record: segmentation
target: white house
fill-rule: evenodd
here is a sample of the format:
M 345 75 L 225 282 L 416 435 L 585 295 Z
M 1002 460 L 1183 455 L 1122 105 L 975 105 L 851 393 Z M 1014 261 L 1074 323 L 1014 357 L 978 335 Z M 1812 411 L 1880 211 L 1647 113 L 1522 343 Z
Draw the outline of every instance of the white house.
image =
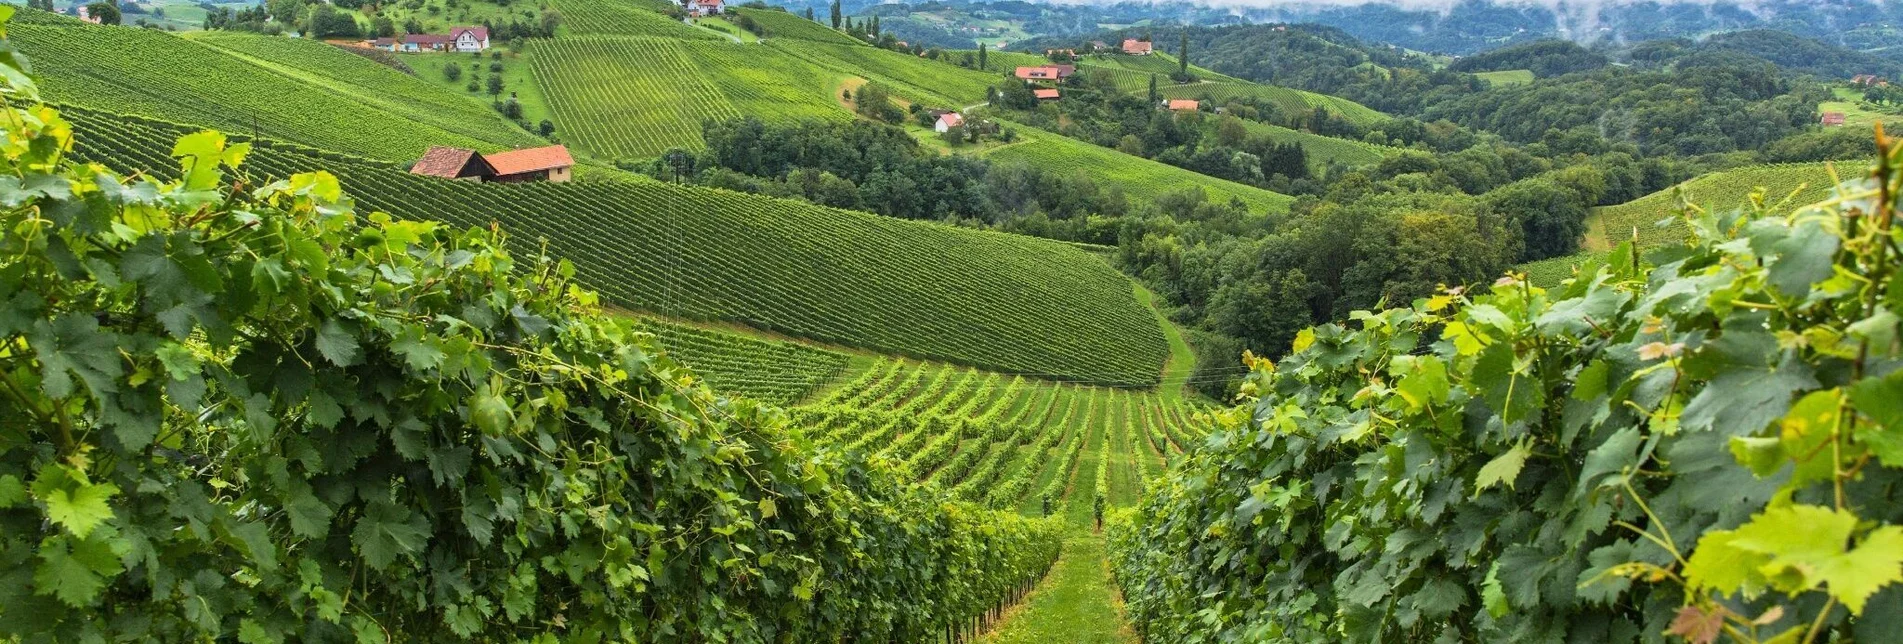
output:
M 490 46 L 490 41 L 487 27 L 475 26 L 473 27 L 455 27 L 451 29 L 450 34 L 452 42 L 451 48 L 455 51 L 462 52 L 478 52 L 487 50 Z
M 941 134 L 948 132 L 950 128 L 964 126 L 964 120 L 961 115 L 957 112 L 947 112 L 939 116 L 934 126 L 934 131 Z
M 723 9 L 723 4 L 722 0 L 692 0 L 689 6 L 690 13 L 697 16 L 710 16 L 720 14 Z

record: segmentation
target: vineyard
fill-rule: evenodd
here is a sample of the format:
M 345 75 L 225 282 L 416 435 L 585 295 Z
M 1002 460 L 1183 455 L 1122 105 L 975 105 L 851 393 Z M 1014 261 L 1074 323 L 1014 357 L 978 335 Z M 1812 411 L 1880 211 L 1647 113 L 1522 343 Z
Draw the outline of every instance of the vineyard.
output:
M 724 42 L 693 42 L 682 44 L 683 49 L 739 113 L 771 123 L 789 123 L 804 120 L 847 120 L 853 116 L 841 107 L 834 93 L 846 76 L 758 46 L 740 46 Z
M 1014 376 L 945 364 L 882 359 L 843 379 L 791 411 L 797 425 L 820 428 L 819 440 L 879 455 L 902 465 L 912 476 L 949 491 L 956 498 L 994 508 L 1041 516 L 1047 506 L 1070 517 L 1072 525 L 1085 524 L 1100 493 L 1107 504 L 1120 507 L 1135 503 L 1146 479 L 1161 473 L 1169 460 L 1201 441 L 1203 424 L 1195 418 L 1206 411 L 1183 397 Z
M 493 141 L 511 147 L 529 147 L 546 144 L 503 118 L 491 107 L 431 82 L 322 42 L 305 39 L 273 37 L 236 32 L 211 31 L 192 34 L 191 40 L 225 50 L 239 57 L 312 86 L 326 88 L 388 113 L 485 141 Z M 411 57 L 411 61 L 436 64 L 439 69 L 445 56 Z M 422 73 L 435 73 L 437 69 L 427 68 Z
M 851 358 L 846 354 L 791 342 L 770 340 L 646 318 L 636 318 L 636 328 L 654 335 L 657 343 L 672 357 L 691 369 L 717 392 L 775 405 L 788 405 L 798 402 L 845 371 Z
M 0 135 L 16 146 L 0 173 L 36 177 L 0 222 L 0 305 L 5 446 L 0 464 L 0 641 L 491 641 L 510 640 L 774 642 L 963 640 L 1051 569 L 1062 545 L 1057 522 L 992 511 L 907 482 L 892 466 L 813 446 L 777 409 L 717 396 L 626 320 L 605 314 L 566 260 L 506 250 L 503 232 L 359 212 L 331 175 L 319 172 L 229 190 L 249 153 L 273 154 L 208 131 L 125 149 L 175 155 L 176 179 L 162 184 L 72 164 L 70 132 L 53 110 L 10 105 Z M 16 58 L 5 58 L 0 93 L 29 104 L 34 92 Z M 92 142 L 95 157 L 123 141 Z
M 1165 97 L 1210 100 L 1220 103 L 1237 98 L 1247 97 L 1271 103 L 1286 114 L 1293 114 L 1312 109 L 1321 109 L 1357 125 L 1368 126 L 1389 119 L 1387 115 L 1352 101 L 1338 97 L 1287 88 L 1242 82 L 1230 83 L 1203 83 L 1187 85 L 1171 85 L 1166 83 L 1159 86 L 1159 93 Z
M 575 34 L 592 35 L 645 36 L 679 39 L 724 39 L 714 33 L 688 25 L 659 13 L 659 4 L 633 0 L 554 0 L 554 5 L 563 17 L 566 30 Z
M 1088 175 L 1102 190 L 1119 189 L 1131 199 L 1148 201 L 1164 195 L 1199 187 L 1213 202 L 1241 201 L 1254 213 L 1286 212 L 1295 199 L 1278 193 L 1201 174 L 1021 125 L 1012 125 L 1025 141 L 988 150 L 984 156 L 996 163 L 1022 162 L 1043 170 Z
M 766 37 L 803 40 L 842 45 L 863 45 L 860 41 L 828 26 L 785 11 L 740 7 L 736 7 L 734 11 L 750 18 L 764 30 Z
M 1399 149 L 1339 138 L 1325 136 L 1245 119 L 1241 121 L 1251 135 L 1265 137 L 1278 143 L 1290 143 L 1299 144 L 1303 147 L 1312 170 L 1318 170 L 1330 164 L 1352 167 L 1374 165 L 1391 155 L 1398 153 Z
M 582 281 L 617 305 L 682 317 L 728 320 L 816 340 L 1051 378 L 1123 386 L 1146 386 L 1157 382 L 1168 348 L 1151 311 L 1134 298 L 1129 281 L 1097 256 L 1071 246 L 1039 239 L 899 220 L 784 200 L 651 182 L 585 182 L 574 184 L 479 184 L 419 178 L 397 167 L 281 146 L 263 146 L 248 165 L 254 171 L 278 177 L 319 167 L 331 170 L 363 207 L 470 227 L 498 222 L 524 246 L 546 237 L 550 251 L 574 262 Z M 83 136 L 77 154 L 125 170 L 165 169 L 170 143 L 184 128 L 110 114 L 76 110 L 70 116 Z
M 859 45 L 837 45 L 807 41 L 799 42 L 769 41 L 765 47 L 845 76 L 857 76 L 888 85 L 896 95 L 914 102 L 922 102 L 939 107 L 952 108 L 985 101 L 987 88 L 1000 80 L 999 76 L 883 49 Z
M 1111 521 L 1110 556 L 1139 635 L 1151 641 L 1203 642 L 1260 640 L 1417 642 L 1478 641 L 1892 642 L 1903 624 L 1903 344 L 1897 195 L 1903 191 L 1903 143 L 1889 141 L 1881 168 L 1850 188 L 1842 204 L 1684 212 L 1692 235 L 1674 252 L 1641 257 L 1628 245 L 1551 291 L 1508 277 L 1487 291 L 1452 289 L 1404 308 L 1356 314 L 1353 327 L 1330 324 L 1303 331 L 1279 364 L 1260 359 L 1243 390 L 1261 398 L 1215 417 L 1217 433 L 1151 488 L 1141 507 Z
M 468 104 L 468 99 L 443 92 L 428 100 L 443 115 L 421 119 L 368 106 L 357 93 L 333 89 L 326 83 L 308 82 L 244 60 L 213 47 L 154 30 L 97 26 L 69 27 L 17 25 L 10 30 L 11 41 L 32 59 L 36 73 L 45 79 L 41 89 L 49 100 L 148 116 L 161 119 L 197 123 L 395 162 L 412 161 L 431 145 L 452 145 L 491 150 L 533 143 L 534 137 L 492 116 L 470 123 L 454 117 Z M 429 96 L 421 87 L 405 82 L 396 88 L 411 95 Z M 338 62 L 359 69 L 370 61 Z M 489 133 L 480 139 L 463 131 Z
M 1502 87 L 1525 84 L 1535 80 L 1535 75 L 1531 70 L 1520 69 L 1516 70 L 1508 70 L 1480 72 L 1474 75 L 1496 87 Z

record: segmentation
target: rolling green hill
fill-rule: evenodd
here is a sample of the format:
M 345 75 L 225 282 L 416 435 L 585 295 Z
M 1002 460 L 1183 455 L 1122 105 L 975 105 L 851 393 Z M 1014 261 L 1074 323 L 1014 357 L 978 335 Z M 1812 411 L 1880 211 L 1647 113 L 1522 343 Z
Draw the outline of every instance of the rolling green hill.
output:
M 391 165 L 267 144 L 254 153 L 249 167 L 270 177 L 323 168 L 335 172 L 363 208 L 468 226 L 499 224 L 514 235 L 517 252 L 533 252 L 545 238 L 550 252 L 574 262 L 579 277 L 615 305 L 680 317 L 724 320 L 834 343 L 1059 379 L 1140 387 L 1158 382 L 1168 348 L 1151 310 L 1134 298 L 1129 280 L 1091 252 L 1057 242 L 901 220 L 783 200 L 645 181 L 556 184 L 483 184 L 422 178 Z M 86 135 L 77 155 L 125 170 L 177 167 L 167 158 L 173 141 L 189 128 L 99 112 L 73 110 L 69 116 Z
M 734 11 L 755 21 L 765 32 L 766 37 L 795 39 L 843 45 L 862 45 L 859 41 L 839 31 L 797 15 L 778 10 L 737 7 Z
M 1751 166 L 1707 174 L 1674 187 L 1623 204 L 1595 209 L 1580 254 L 1528 263 L 1521 267 L 1539 285 L 1553 285 L 1570 276 L 1572 267 L 1628 240 L 1634 240 L 1640 249 L 1681 241 L 1688 235 L 1684 223 L 1675 220 L 1665 227 L 1657 224 L 1671 217 L 1679 202 L 1681 192 L 1685 200 L 1709 210 L 1724 211 L 1746 205 L 1752 194 L 1762 187 L 1766 204 L 1784 203 L 1790 206 L 1801 206 L 1828 199 L 1836 185 L 1828 162 Z M 1838 172 L 1857 171 L 1852 164 L 1838 167 Z
M 1363 142 L 1325 136 L 1245 119 L 1243 123 L 1246 130 L 1253 135 L 1264 136 L 1279 143 L 1296 143 L 1303 146 L 1312 169 L 1319 169 L 1330 163 L 1351 167 L 1376 164 L 1390 155 L 1398 153 L 1398 149 L 1375 145 Z
M 959 67 L 910 55 L 863 45 L 839 45 L 806 41 L 769 40 L 766 47 L 840 74 L 860 77 L 890 86 L 895 94 L 910 100 L 947 108 L 964 106 L 985 100 L 986 89 L 1001 79 L 999 75 Z
M 673 357 L 689 367 L 719 392 L 777 405 L 788 405 L 798 402 L 845 372 L 851 359 L 847 354 L 791 342 L 771 340 L 639 317 L 636 327 L 654 335 L 661 346 Z
M 1190 188 L 1201 188 L 1212 201 L 1221 202 L 1234 198 L 1242 201 L 1255 213 L 1285 213 L 1295 198 L 1270 191 L 1201 174 L 1022 125 L 1011 125 L 1019 131 L 1023 141 L 986 150 L 983 155 L 995 162 L 1022 162 L 1048 171 L 1084 173 L 1095 181 L 1100 189 L 1118 188 L 1133 199 L 1152 200 L 1165 194 L 1180 192 Z
M 1369 125 L 1389 119 L 1387 115 L 1347 99 L 1311 92 L 1280 87 L 1238 82 L 1240 83 L 1204 83 L 1185 85 L 1165 85 L 1159 87 L 1159 93 L 1166 97 L 1221 101 L 1245 96 L 1268 101 L 1289 114 L 1308 109 L 1324 109 L 1351 122 L 1361 125 Z
M 1475 76 L 1487 81 L 1496 87 L 1500 87 L 1530 83 L 1536 78 L 1532 70 L 1520 69 L 1514 70 L 1490 71 L 1475 73 Z
M 543 142 L 468 99 L 319 43 L 283 40 L 269 44 L 284 48 L 265 57 L 258 53 L 259 41 L 221 38 L 214 41 L 235 48 L 231 51 L 157 31 L 117 27 L 20 25 L 9 28 L 13 42 L 31 58 L 45 95 L 53 101 L 207 125 L 395 162 L 413 160 L 431 145 L 451 145 L 490 150 L 535 145 Z

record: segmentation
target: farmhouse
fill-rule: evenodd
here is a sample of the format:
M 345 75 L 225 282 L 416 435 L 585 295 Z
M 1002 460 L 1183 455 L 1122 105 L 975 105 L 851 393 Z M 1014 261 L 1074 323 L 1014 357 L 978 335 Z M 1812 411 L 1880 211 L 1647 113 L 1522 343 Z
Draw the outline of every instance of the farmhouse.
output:
M 413 166 L 410 171 L 413 174 L 451 179 L 465 179 L 473 181 L 481 181 L 493 176 L 496 171 L 483 157 L 472 150 L 440 146 L 432 146 Z
M 1148 41 L 1144 41 L 1133 39 L 1127 39 L 1123 41 L 1121 49 L 1123 53 L 1131 55 L 1148 55 L 1153 53 L 1153 44 Z
M 1839 112 L 1827 112 L 1822 114 L 1821 123 L 1823 126 L 1834 127 L 1844 126 L 1846 122 L 1846 114 Z
M 562 183 L 571 180 L 574 159 L 563 145 L 555 145 L 486 155 L 485 160 L 495 169 L 495 175 L 490 181 L 505 183 L 540 181 Z
M 689 12 L 697 16 L 710 16 L 720 14 L 723 8 L 722 0 L 691 0 L 690 4 L 688 8 Z
M 433 146 L 410 168 L 412 174 L 442 178 L 504 183 L 514 183 L 534 181 L 568 182 L 572 175 L 573 158 L 563 145 L 549 146 L 483 155 L 467 149 Z
M 1199 110 L 1199 102 L 1191 99 L 1171 99 L 1167 101 L 1167 109 L 1180 112 L 1194 112 Z
M 478 52 L 485 51 L 491 46 L 487 27 L 476 26 L 474 27 L 456 27 L 451 29 L 449 34 L 414 34 L 406 35 L 401 38 L 381 38 L 369 41 L 369 47 L 396 52 Z
M 1874 75 L 1863 74 L 1854 76 L 1851 80 L 1851 84 L 1863 87 L 1874 87 L 1887 86 L 1888 82 L 1879 77 Z
M 945 133 L 951 128 L 963 126 L 965 122 L 961 114 L 957 112 L 947 112 L 939 116 L 934 126 L 934 131 L 938 133 Z
M 1017 67 L 1014 74 L 1018 79 L 1028 81 L 1060 81 L 1069 77 L 1074 74 L 1076 69 L 1074 65 L 1046 65 L 1037 67 L 1023 66 Z
M 1041 101 L 1048 100 L 1056 100 L 1060 98 L 1060 91 L 1057 89 L 1035 89 L 1033 92 L 1035 98 Z

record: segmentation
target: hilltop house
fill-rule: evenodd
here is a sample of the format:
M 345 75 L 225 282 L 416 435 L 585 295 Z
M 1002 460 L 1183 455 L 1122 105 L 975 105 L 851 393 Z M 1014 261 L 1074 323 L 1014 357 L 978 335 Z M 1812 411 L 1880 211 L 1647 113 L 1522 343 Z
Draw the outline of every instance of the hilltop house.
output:
M 1180 112 L 1194 112 L 1199 110 L 1199 101 L 1188 99 L 1169 99 L 1166 104 L 1168 110 Z
M 961 114 L 957 112 L 947 112 L 940 115 L 934 125 L 934 131 L 941 134 L 945 133 L 952 128 L 964 126 L 965 122 Z
M 1076 66 L 1072 65 L 1047 65 L 1038 67 L 1023 66 L 1017 67 L 1014 74 L 1017 79 L 1028 81 L 1062 81 L 1075 73 Z
M 433 34 L 414 34 L 406 35 L 401 38 L 380 38 L 368 42 L 370 47 L 395 52 L 477 52 L 486 51 L 491 46 L 487 27 L 476 26 L 451 28 L 449 35 Z
M 567 182 L 572 178 L 573 158 L 564 146 L 556 145 L 483 155 L 467 149 L 433 146 L 410 168 L 412 174 L 442 178 L 503 183 L 514 183 L 534 181 Z
M 1875 87 L 1886 86 L 1889 84 L 1878 76 L 1865 74 L 1854 76 L 1851 80 L 1852 85 L 1864 87 Z
M 1821 121 L 1821 125 L 1829 127 L 1840 127 L 1846 125 L 1846 114 L 1839 112 L 1827 112 L 1822 114 Z
M 1148 55 L 1153 53 L 1153 43 L 1134 39 L 1127 39 L 1123 41 L 1121 49 L 1124 54 L 1133 55 Z
M 696 16 L 710 16 L 720 14 L 724 8 L 722 0 L 691 0 L 688 7 L 688 12 Z

